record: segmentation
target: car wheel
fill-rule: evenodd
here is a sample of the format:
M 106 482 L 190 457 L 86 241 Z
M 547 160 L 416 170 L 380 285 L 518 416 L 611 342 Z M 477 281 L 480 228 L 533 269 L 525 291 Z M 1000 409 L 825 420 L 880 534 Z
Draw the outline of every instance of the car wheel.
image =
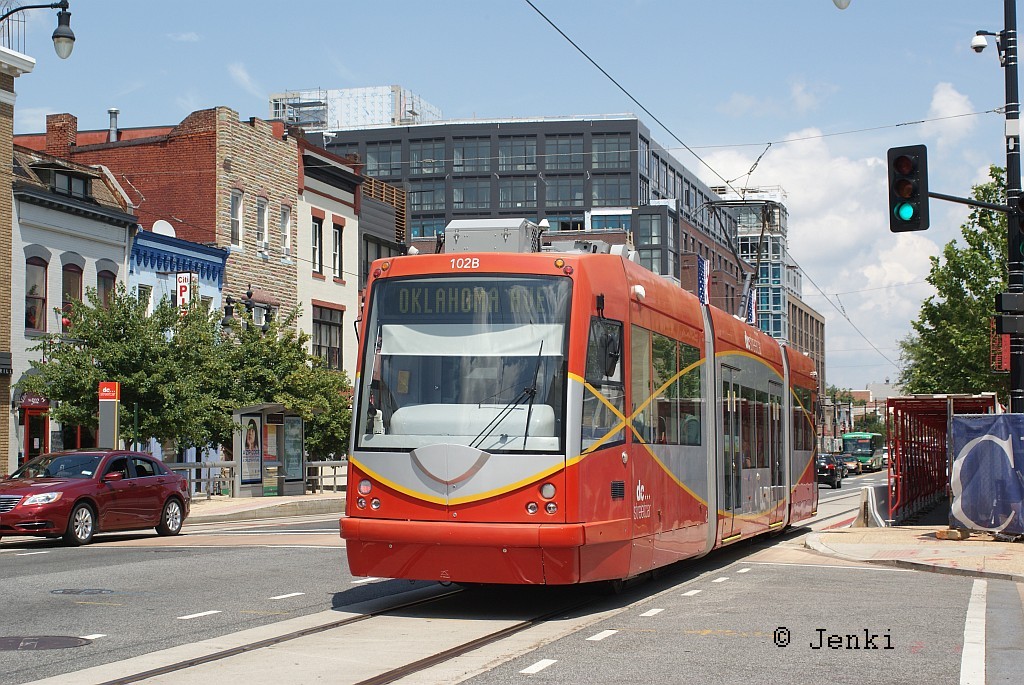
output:
M 94 536 L 96 520 L 94 510 L 87 503 L 78 503 L 73 509 L 69 518 L 66 531 L 63 536 L 64 542 L 70 546 L 78 546 L 88 544 Z
M 170 536 L 177 535 L 180 531 L 183 524 L 183 517 L 181 503 L 176 499 L 170 499 L 165 505 L 161 517 L 160 522 L 156 528 L 158 534 L 162 536 Z

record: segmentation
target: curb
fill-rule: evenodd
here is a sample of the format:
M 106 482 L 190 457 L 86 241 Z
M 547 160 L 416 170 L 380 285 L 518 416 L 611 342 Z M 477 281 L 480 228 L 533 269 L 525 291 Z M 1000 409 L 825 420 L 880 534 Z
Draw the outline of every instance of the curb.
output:
M 839 553 L 820 541 L 820 533 L 810 533 L 805 540 L 804 546 L 819 553 L 855 562 L 936 573 L 940 574 L 976 577 L 999 580 L 1006 580 L 1018 583 L 1024 583 L 1024 575 L 944 566 L 900 559 L 866 559 Z
M 237 521 L 334 513 L 342 513 L 345 508 L 346 497 L 300 502 L 285 502 L 278 504 L 233 512 L 227 512 L 215 514 L 197 515 L 191 515 L 185 520 L 188 524 L 229 522 Z

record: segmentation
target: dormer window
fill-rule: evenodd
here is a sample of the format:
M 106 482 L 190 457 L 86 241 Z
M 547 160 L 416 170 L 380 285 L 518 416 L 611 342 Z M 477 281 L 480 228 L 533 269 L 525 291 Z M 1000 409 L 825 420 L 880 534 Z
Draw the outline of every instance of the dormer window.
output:
M 36 167 L 35 170 L 40 180 L 48 185 L 51 191 L 60 194 L 85 200 L 92 200 L 91 185 L 92 177 L 62 169 L 42 168 Z
M 53 177 L 53 191 L 59 193 L 69 195 L 76 198 L 85 199 L 91 198 L 90 178 L 62 172 L 54 172 Z

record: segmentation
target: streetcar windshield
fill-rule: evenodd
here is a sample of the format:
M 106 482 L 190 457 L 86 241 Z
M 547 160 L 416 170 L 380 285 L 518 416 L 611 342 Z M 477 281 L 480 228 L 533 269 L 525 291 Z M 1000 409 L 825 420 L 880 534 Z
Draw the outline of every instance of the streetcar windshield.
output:
M 563 277 L 476 275 L 462 277 L 432 277 L 382 279 L 373 284 L 358 401 L 357 448 L 405 450 L 441 443 L 463 444 L 488 452 L 556 452 L 564 447 L 567 330 L 572 281 Z

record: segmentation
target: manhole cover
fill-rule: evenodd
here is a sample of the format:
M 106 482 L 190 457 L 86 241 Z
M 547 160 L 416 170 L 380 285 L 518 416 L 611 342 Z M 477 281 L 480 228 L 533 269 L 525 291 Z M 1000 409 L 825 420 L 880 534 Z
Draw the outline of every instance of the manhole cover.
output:
M 104 589 L 90 589 L 59 589 L 51 591 L 51 594 L 64 595 L 94 595 L 113 594 L 114 590 Z
M 90 644 L 91 640 L 79 637 L 59 636 L 15 636 L 11 637 L 0 637 L 0 651 L 25 651 L 59 649 L 73 648 Z

